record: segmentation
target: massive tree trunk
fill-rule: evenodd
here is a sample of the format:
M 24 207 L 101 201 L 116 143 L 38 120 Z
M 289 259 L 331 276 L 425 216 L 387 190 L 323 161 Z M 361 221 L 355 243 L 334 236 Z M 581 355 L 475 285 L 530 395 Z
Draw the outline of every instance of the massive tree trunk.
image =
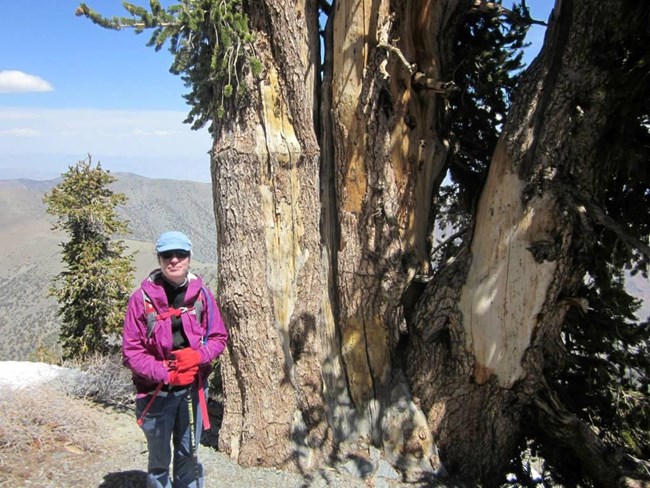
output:
M 445 83 L 450 78 L 453 36 L 473 2 L 449 0 L 340 0 L 333 5 L 326 32 L 324 67 L 321 80 L 317 1 L 303 0 L 288 6 L 281 0 L 250 0 L 248 7 L 253 27 L 260 31 L 254 48 L 265 66 L 260 80 L 247 79 L 251 91 L 234 116 L 223 121 L 213 149 L 213 181 L 219 245 L 219 301 L 232 338 L 222 364 L 226 404 L 219 446 L 242 464 L 314 468 L 364 441 L 383 448 L 386 458 L 407 472 L 441 473 L 441 459 L 448 473 L 490 485 L 503 475 L 520 444 L 524 409 L 538 412 L 540 425 L 557 425 L 568 416 L 546 385 L 541 371 L 558 360 L 561 322 L 583 273 L 575 259 L 577 233 L 584 206 L 603 186 L 592 149 L 608 118 L 607 70 L 594 63 L 593 47 L 616 37 L 621 16 L 617 2 L 563 0 L 555 10 L 544 51 L 527 72 L 493 158 L 466 247 L 428 280 L 426 288 L 416 277 L 430 274 L 434 198 L 445 174 L 447 151 L 443 133 Z M 603 470 L 604 454 L 593 433 L 581 428 L 582 462 L 593 465 L 593 478 L 610 487 L 618 472 Z M 565 431 L 557 440 L 569 444 L 575 441 Z M 561 425 L 579 425 L 572 417 Z
M 326 333 L 326 280 L 321 262 L 320 228 L 319 149 L 314 128 L 315 94 L 318 81 L 318 30 L 316 4 L 296 4 L 294 9 L 285 9 L 282 2 L 252 2 L 252 22 L 260 31 L 256 49 L 265 67 L 263 80 L 249 80 L 250 98 L 223 130 L 222 136 L 216 141 L 213 153 L 213 177 L 219 241 L 220 301 L 231 336 L 230 346 L 223 362 L 223 377 L 226 400 L 224 420 L 220 436 L 223 448 L 244 465 L 291 465 L 309 436 L 318 442 L 325 440 L 327 421 L 323 398 L 322 356 L 319 349 Z
M 412 323 L 408 373 L 414 392 L 419 398 L 449 471 L 462 472 L 470 479 L 486 479 L 503 474 L 521 439 L 523 411 L 530 408 L 548 437 L 569 448 L 598 486 L 615 486 L 621 473 L 594 432 L 564 408 L 546 382 L 542 371 L 554 369 L 562 356 L 560 329 L 568 307 L 582 302 L 574 295 L 585 273 L 576 257 L 584 246 L 582 219 L 599 220 L 590 202 L 598 201 L 611 175 L 599 160 L 598 148 L 615 111 L 612 89 L 620 73 L 611 70 L 606 55 L 616 58 L 612 47 L 607 55 L 601 51 L 621 41 L 624 8 L 614 2 L 582 2 L 563 1 L 554 10 L 544 49 L 525 75 L 491 162 L 488 177 L 480 197 L 470 247 L 462 251 L 455 263 L 430 284 L 419 303 Z

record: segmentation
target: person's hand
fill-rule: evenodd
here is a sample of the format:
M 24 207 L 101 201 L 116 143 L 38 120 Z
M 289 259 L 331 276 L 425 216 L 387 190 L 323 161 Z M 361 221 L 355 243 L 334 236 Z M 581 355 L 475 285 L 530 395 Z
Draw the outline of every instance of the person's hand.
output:
M 173 354 L 175 358 L 176 369 L 180 371 L 187 370 L 200 364 L 201 358 L 200 352 L 196 350 L 189 347 L 174 351 Z
M 175 386 L 184 386 L 189 385 L 194 382 L 194 380 L 198 371 L 198 366 L 196 365 L 192 367 L 184 370 L 176 369 L 168 371 L 168 384 Z

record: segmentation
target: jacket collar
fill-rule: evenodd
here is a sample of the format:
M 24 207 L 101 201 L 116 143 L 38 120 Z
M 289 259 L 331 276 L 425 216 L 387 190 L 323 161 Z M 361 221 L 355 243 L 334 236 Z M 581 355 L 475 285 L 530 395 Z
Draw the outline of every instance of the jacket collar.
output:
M 168 310 L 167 297 L 164 289 L 162 272 L 159 268 L 150 273 L 150 275 L 141 284 L 142 288 L 152 302 L 155 308 L 159 311 Z M 197 299 L 202 285 L 202 279 L 189 271 L 187 278 L 187 289 L 185 295 L 185 303 L 189 305 L 194 303 Z

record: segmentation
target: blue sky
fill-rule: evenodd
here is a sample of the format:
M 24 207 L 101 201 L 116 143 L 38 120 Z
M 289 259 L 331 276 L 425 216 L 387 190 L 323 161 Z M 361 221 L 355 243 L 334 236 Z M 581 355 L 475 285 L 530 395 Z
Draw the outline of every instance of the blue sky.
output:
M 46 179 L 57 177 L 71 165 L 91 154 L 105 168 L 115 172 L 129 172 L 152 177 L 210 181 L 208 152 L 212 144 L 207 129 L 192 131 L 183 121 L 189 109 L 181 95 L 187 92 L 180 77 L 168 73 L 172 58 L 165 48 L 158 52 L 145 46 L 149 38 L 147 32 L 137 35 L 128 31 L 118 32 L 105 30 L 74 14 L 79 0 L 21 0 L 4 2 L 0 26 L 0 43 L 3 47 L 0 57 L 0 179 L 19 178 Z M 126 14 L 118 0 L 87 0 L 88 5 L 109 16 Z M 553 5 L 553 0 L 528 0 L 533 18 L 546 20 Z M 535 27 L 528 36 L 535 52 L 541 47 L 544 29 Z M 134 4 L 148 5 L 147 0 L 132 0 Z

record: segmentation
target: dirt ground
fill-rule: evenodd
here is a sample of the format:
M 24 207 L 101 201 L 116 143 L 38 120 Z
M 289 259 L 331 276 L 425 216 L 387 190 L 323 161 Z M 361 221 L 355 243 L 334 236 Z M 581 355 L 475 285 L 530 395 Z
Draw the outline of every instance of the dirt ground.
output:
M 132 411 L 117 410 L 87 401 L 71 398 L 57 391 L 39 389 L 32 392 L 24 390 L 17 394 L 4 390 L 0 392 L 0 464 L 0 488 L 36 487 L 41 488 L 144 488 L 146 484 L 147 450 L 144 436 L 137 425 Z M 365 487 L 383 487 L 414 486 L 383 478 L 361 479 L 327 468 L 314 473 L 295 473 L 272 468 L 243 468 L 215 449 L 216 435 L 205 431 L 199 449 L 199 458 L 203 464 L 206 477 L 205 488 L 220 487 L 242 488 Z M 210 408 L 214 426 L 218 424 L 219 408 Z

